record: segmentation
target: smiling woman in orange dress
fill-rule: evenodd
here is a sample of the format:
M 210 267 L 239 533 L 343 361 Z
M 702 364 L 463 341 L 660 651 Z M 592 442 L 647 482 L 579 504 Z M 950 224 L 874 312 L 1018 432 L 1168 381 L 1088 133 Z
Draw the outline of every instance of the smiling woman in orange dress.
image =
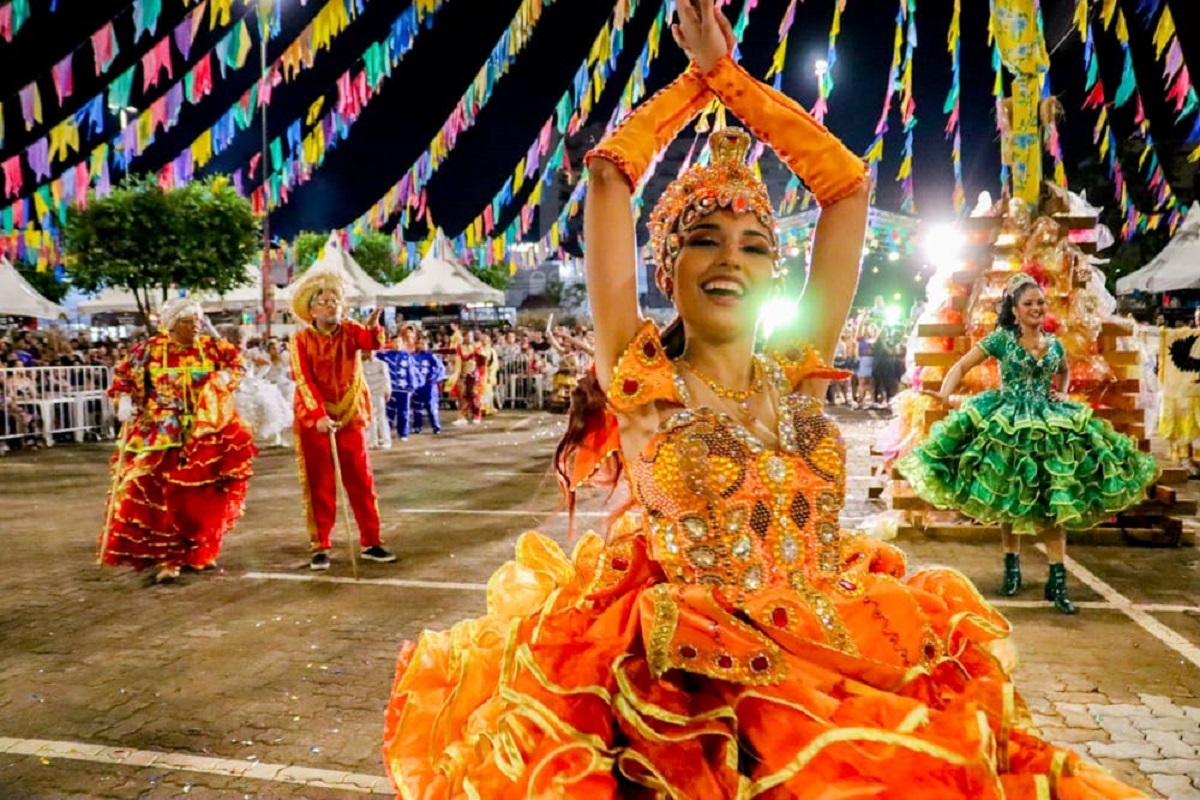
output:
M 585 227 L 589 294 L 596 326 L 596 373 L 578 387 L 557 464 L 570 483 L 625 476 L 634 500 L 603 540 L 591 533 L 580 539 L 571 558 L 539 533 L 521 536 L 516 557 L 489 580 L 487 613 L 404 647 L 386 719 L 384 757 L 397 791 L 404 798 L 959 798 L 1123 798 L 1141 795 L 1038 737 L 995 649 L 1009 626 L 964 577 L 948 569 L 907 573 L 899 550 L 838 528 L 845 489 L 844 446 L 821 404 L 827 381 L 846 375 L 827 366 L 855 291 L 870 194 L 865 165 L 794 102 L 748 75 L 730 59 L 730 31 L 710 0 L 681 0 L 675 38 L 693 61 L 685 74 L 646 102 L 590 154 Z M 750 137 L 728 128 L 713 134 L 711 164 L 692 167 L 660 196 L 649 224 L 658 283 L 679 314 L 661 334 L 638 310 L 632 193 L 654 157 L 715 97 L 724 103 L 807 183 L 822 205 L 809 278 L 799 311 L 804 324 L 756 350 L 760 307 L 776 291 L 779 242 L 766 189 L 744 162 Z

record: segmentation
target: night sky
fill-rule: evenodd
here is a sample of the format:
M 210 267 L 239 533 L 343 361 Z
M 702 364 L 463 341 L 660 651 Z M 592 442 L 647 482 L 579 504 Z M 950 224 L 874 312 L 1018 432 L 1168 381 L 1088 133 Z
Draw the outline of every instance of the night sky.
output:
M 380 197 L 426 148 L 520 5 L 519 0 L 450 0 L 354 126 L 351 135 L 285 206 L 272 214 L 272 231 L 287 238 L 304 229 L 324 229 L 349 223 Z M 566 87 L 612 7 L 612 0 L 559 0 L 546 8 L 531 42 L 428 188 L 433 219 L 452 236 L 481 211 L 514 168 Z M 0 161 L 29 144 L 62 117 L 49 76 L 50 68 L 109 18 L 115 18 L 122 53 L 107 75 L 119 75 L 156 37 L 132 44 L 131 4 L 125 0 L 58 0 L 58 13 L 48 13 L 49 0 L 31 0 L 32 17 L 11 45 L 0 42 L 0 100 L 4 105 L 6 135 Z M 827 124 L 857 152 L 867 149 L 882 106 L 891 51 L 897 0 L 848 0 Z M 926 219 L 951 217 L 951 150 L 943 135 L 943 103 L 950 85 L 950 59 L 945 47 L 951 0 L 917 0 L 918 42 L 915 71 L 918 126 L 915 163 L 917 213 Z M 963 0 L 962 31 L 963 163 L 969 203 L 982 188 L 996 192 L 1000 165 L 992 111 L 990 53 L 986 42 L 987 0 Z M 373 41 L 381 39 L 405 2 L 369 0 L 364 13 L 297 79 L 277 89 L 269 112 L 272 138 L 322 94 L 335 99 L 335 81 Z M 1072 0 L 1046 0 L 1048 44 L 1053 50 L 1051 78 L 1068 111 L 1063 134 L 1069 175 L 1095 156 L 1091 138 L 1095 112 L 1082 110 L 1083 50 L 1071 28 Z M 155 170 L 209 126 L 256 80 L 257 50 L 250 65 L 217 85 L 217 91 L 198 106 L 184 105 L 180 123 L 134 162 L 135 169 Z M 824 56 L 834 0 L 803 0 L 791 36 L 784 90 L 809 106 L 816 97 L 813 61 Z M 1163 100 L 1161 68 L 1149 59 L 1151 40 L 1132 0 L 1120 3 L 1129 19 L 1140 84 L 1165 165 L 1193 122 L 1176 127 Z M 787 0 L 759 0 L 742 50 L 744 63 L 753 74 L 766 74 Z M 592 120 L 607 119 L 660 3 L 644 0 L 626 34 L 625 53 Z M 897 211 L 900 197 L 894 180 L 904 136 L 894 106 L 878 193 L 878 206 Z M 1169 0 L 1188 62 L 1200 71 L 1200 2 Z M 323 0 L 285 0 L 283 34 L 273 41 L 268 55 L 275 58 L 323 4 Z M 40 75 L 48 125 L 25 132 L 16 91 Z M 246 164 L 261 147 L 256 125 L 203 172 L 230 171 Z M 75 90 L 66 107 L 72 112 L 97 92 L 88 45 L 77 58 Z M 674 77 L 686 62 L 667 36 L 648 83 L 651 92 Z M 1121 62 L 1112 33 L 1100 33 L 1101 70 L 1111 93 L 1119 81 Z M 170 31 L 186 12 L 179 0 L 164 0 L 158 35 Z M 780 198 L 786 176 L 773 157 L 765 166 L 773 197 Z M 1113 111 L 1113 130 L 1120 139 L 1133 131 L 1130 109 Z M 216 39 L 202 28 L 190 56 L 194 62 Z M 687 148 L 687 140 L 677 143 L 659 176 L 674 175 L 672 165 Z M 587 136 L 571 143 L 573 156 L 587 148 Z M 1175 191 L 1189 197 L 1195 189 L 1183 180 Z M 234 14 L 253 14 L 237 0 Z M 743 0 L 733 0 L 729 14 L 735 16 Z M 109 139 L 119 128 L 110 119 Z

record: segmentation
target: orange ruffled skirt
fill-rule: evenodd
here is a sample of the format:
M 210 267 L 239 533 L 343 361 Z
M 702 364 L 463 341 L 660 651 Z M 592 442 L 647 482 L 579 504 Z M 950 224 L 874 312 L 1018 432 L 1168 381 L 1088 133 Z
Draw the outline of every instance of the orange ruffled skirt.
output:
M 606 546 L 594 533 L 580 539 L 570 560 L 550 539 L 529 532 L 518 541 L 516 557 L 489 580 L 486 615 L 404 644 L 386 717 L 383 752 L 386 768 L 399 796 L 411 800 L 442 798 L 620 798 L 857 800 L 861 798 L 999 798 L 1087 800 L 1143 797 L 1097 768 L 1039 738 L 999 656 L 1009 626 L 962 575 L 950 570 L 924 570 L 905 577 L 903 555 L 896 549 L 865 537 L 852 538 L 843 583 L 862 589 L 851 595 L 826 587 L 853 644 L 835 649 L 818 631 L 771 629 L 769 608 L 796 598 L 791 588 L 765 589 L 762 609 L 723 610 L 710 587 L 667 583 L 637 532 Z M 665 603 L 673 609 L 667 635 L 711 644 L 744 658 L 749 627 L 771 638 L 773 657 L 782 657 L 782 678 L 770 683 L 724 680 L 694 671 L 652 669 Z M 618 581 L 610 576 L 614 547 L 621 552 Z

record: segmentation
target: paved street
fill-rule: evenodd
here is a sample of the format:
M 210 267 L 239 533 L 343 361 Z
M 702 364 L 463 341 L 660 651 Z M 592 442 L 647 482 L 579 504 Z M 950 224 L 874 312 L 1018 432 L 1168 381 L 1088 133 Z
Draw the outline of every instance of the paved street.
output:
M 507 558 L 520 531 L 536 527 L 566 542 L 566 526 L 548 461 L 564 420 L 545 414 L 506 413 L 477 429 L 447 427 L 442 437 L 419 436 L 373 455 L 387 542 L 403 556 L 398 565 L 362 564 L 360 582 L 352 579 L 341 527 L 335 537 L 334 568 L 324 576 L 311 574 L 293 451 L 269 449 L 257 460 L 245 516 L 226 542 L 218 574 L 188 575 L 176 586 L 152 587 L 147 576 L 95 566 L 95 536 L 101 524 L 108 447 L 68 446 L 0 458 L 0 532 L 5 560 L 0 583 L 0 798 L 347 798 L 389 794 L 379 755 L 382 718 L 401 641 L 483 611 L 486 577 Z M 1179 800 L 1200 798 L 1200 568 L 1196 550 L 1079 545 L 1069 550 L 1071 597 L 1085 607 L 1077 617 L 1063 617 L 1039 601 L 1045 558 L 1032 548 L 1023 560 L 1030 588 L 1003 608 L 1015 625 L 1019 686 L 1047 738 L 1077 749 L 1152 794 Z M 958 567 L 994 598 L 1002 561 L 996 542 L 902 542 L 914 568 L 935 563 Z M 867 412 L 840 412 L 851 457 L 849 523 L 883 508 L 866 497 L 871 474 L 867 448 L 884 422 Z M 601 525 L 599 495 L 583 506 L 582 524 Z

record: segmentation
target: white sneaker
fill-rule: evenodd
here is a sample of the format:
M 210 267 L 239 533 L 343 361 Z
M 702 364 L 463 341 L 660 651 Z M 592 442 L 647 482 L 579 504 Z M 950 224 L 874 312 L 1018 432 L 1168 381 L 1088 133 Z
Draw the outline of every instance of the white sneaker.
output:
M 460 427 L 465 426 L 469 424 L 469 421 L 465 418 L 460 417 L 453 422 L 451 426 Z

